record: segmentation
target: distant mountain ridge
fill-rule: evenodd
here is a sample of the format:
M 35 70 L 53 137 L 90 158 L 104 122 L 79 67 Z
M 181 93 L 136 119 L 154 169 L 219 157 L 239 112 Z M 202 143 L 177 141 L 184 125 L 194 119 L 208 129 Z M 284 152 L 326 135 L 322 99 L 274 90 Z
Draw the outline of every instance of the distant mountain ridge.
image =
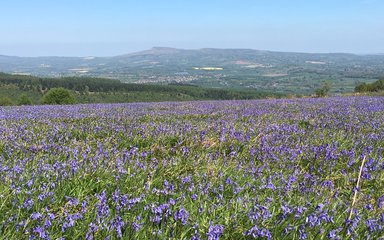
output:
M 27 74 L 52 77 L 71 76 L 88 76 L 110 78 L 116 78 L 126 82 L 147 83 L 186 83 L 207 87 L 253 89 L 290 93 L 308 93 L 321 84 L 321 82 L 327 80 L 332 82 L 332 91 L 336 93 L 351 92 L 357 82 L 372 82 L 384 76 L 384 55 L 359 55 L 347 53 L 306 53 L 282 52 L 248 49 L 218 49 L 214 48 L 192 49 L 182 49 L 166 47 L 154 47 L 147 50 L 110 57 L 17 57 L 0 55 L 0 72 Z
M 131 53 L 115 56 L 118 57 L 126 57 L 140 55 L 147 55 L 168 54 L 174 54 L 178 53 L 182 51 L 186 51 L 186 50 L 174 48 L 166 47 L 153 47 L 153 48 L 146 50 Z
M 217 52 L 228 52 L 235 53 L 233 52 L 242 53 L 248 53 L 252 52 L 254 54 L 288 54 L 317 55 L 321 56 L 328 55 L 334 55 L 357 56 L 377 56 L 384 55 L 384 53 L 364 54 L 359 54 L 339 52 L 320 53 L 302 52 L 297 52 L 265 50 L 261 50 L 246 48 L 211 48 L 189 49 L 176 48 L 168 47 L 164 47 L 156 46 L 149 49 L 119 55 L 104 57 L 100 57 L 96 55 L 82 56 L 81 57 L 75 56 L 46 56 L 26 57 L 0 54 L 0 57 L 23 58 L 85 58 L 89 57 L 102 58 L 112 58 L 127 57 L 141 55 L 151 55 L 174 54 L 192 52 L 198 52 L 207 54 Z

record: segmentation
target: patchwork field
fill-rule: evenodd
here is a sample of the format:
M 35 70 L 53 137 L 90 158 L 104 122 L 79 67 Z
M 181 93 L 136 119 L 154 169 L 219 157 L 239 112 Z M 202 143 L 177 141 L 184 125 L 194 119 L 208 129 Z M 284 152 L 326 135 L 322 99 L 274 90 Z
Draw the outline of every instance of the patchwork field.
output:
M 0 239 L 255 239 L 378 239 L 384 234 L 384 98 L 380 97 L 346 97 L 342 98 L 236 101 L 211 101 L 51 106 L 0 107 Z

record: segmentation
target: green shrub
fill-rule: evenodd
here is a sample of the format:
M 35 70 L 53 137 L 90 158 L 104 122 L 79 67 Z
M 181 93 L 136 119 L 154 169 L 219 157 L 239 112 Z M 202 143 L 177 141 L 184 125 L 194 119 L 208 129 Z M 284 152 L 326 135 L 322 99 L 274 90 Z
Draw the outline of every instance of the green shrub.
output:
M 32 101 L 31 100 L 26 94 L 22 94 L 19 99 L 17 104 L 20 105 L 32 105 Z
M 323 97 L 327 96 L 331 88 L 331 83 L 327 81 L 325 81 L 321 84 L 323 85 L 319 88 L 315 89 L 315 93 L 314 91 L 316 97 Z
M 75 99 L 72 95 L 67 89 L 61 88 L 53 88 L 49 90 L 43 97 L 42 103 L 45 104 L 59 104 L 57 105 L 71 104 L 75 103 Z
M 10 98 L 6 97 L 0 97 L 0 106 L 8 106 L 13 105 L 13 104 Z
M 355 92 L 379 92 L 384 90 L 384 79 L 381 79 L 369 84 L 365 83 L 362 83 L 356 86 L 355 88 Z

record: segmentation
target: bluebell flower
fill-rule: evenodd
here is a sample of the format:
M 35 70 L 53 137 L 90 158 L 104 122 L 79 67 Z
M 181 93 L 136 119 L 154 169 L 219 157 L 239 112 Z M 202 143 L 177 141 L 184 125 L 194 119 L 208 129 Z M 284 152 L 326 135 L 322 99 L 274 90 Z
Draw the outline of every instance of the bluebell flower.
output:
M 44 227 L 47 228 L 51 226 L 52 224 L 50 220 L 51 219 L 45 219 L 44 223 Z
M 77 206 L 78 204 L 78 200 L 76 198 L 65 196 L 66 200 L 67 200 L 67 204 L 70 206 Z
M 20 228 L 24 228 L 26 226 L 26 222 L 24 220 L 16 224 L 16 231 L 18 232 Z
M 99 201 L 95 206 L 97 211 L 96 214 L 96 218 L 98 222 L 103 222 L 104 217 L 108 216 L 109 214 L 109 208 L 107 204 L 107 202 L 105 190 L 100 194 L 96 194 L 97 197 Z
M 224 228 L 222 225 L 210 225 L 208 229 L 207 235 L 207 239 L 210 240 L 218 240 L 221 235 L 223 234 Z
M 369 232 L 372 233 L 382 229 L 383 227 L 379 224 L 377 220 L 373 219 L 368 219 L 370 220 L 365 221 L 365 223 L 367 227 Z
M 27 198 L 29 199 L 26 199 L 22 205 L 22 208 L 29 210 L 31 209 L 34 203 L 33 199 Z
M 200 237 L 201 236 L 195 235 L 193 235 L 190 240 L 201 240 Z
M 268 240 L 272 239 L 272 236 L 268 229 L 264 228 L 258 228 L 255 224 L 255 226 L 248 230 L 244 232 L 243 233 L 244 236 L 252 236 L 254 238 L 262 238 L 266 237 Z
M 131 224 L 131 228 L 136 232 L 140 229 L 143 224 L 144 223 L 140 223 L 134 222 Z
M 82 214 L 78 213 L 74 213 L 76 214 L 71 214 L 66 217 L 64 223 L 63 223 L 61 231 L 63 232 L 68 228 L 73 227 L 75 224 L 76 220 L 81 219 L 83 217 Z
M 228 185 L 232 183 L 232 181 L 228 176 L 225 181 L 226 184 Z
M 92 240 L 94 239 L 93 236 L 94 233 L 98 231 L 97 230 L 100 228 L 97 225 L 92 222 L 88 225 L 88 229 L 86 233 L 85 238 L 87 240 Z
M 44 239 L 46 239 L 48 237 L 45 231 L 44 232 L 44 228 L 37 226 L 33 229 L 33 232 L 38 234 L 39 238 Z
M 32 220 L 36 220 L 42 217 L 42 214 L 38 212 L 35 212 L 31 214 L 30 217 Z
M 328 239 L 336 239 L 334 240 L 339 239 L 341 238 L 336 234 L 341 230 L 339 229 L 336 229 L 329 231 L 327 235 Z
M 304 231 L 302 227 L 300 228 L 299 229 L 299 239 L 307 239 L 307 235 L 305 231 Z
M 81 205 L 81 212 L 84 213 L 86 212 L 86 207 L 88 203 L 86 200 L 84 200 Z
M 384 207 L 384 195 L 383 195 L 377 199 L 377 206 L 380 210 L 381 209 Z
M 122 237 L 122 228 L 125 224 L 121 217 L 119 216 L 117 216 L 112 220 L 111 224 L 112 228 L 116 231 L 118 237 Z
M 187 211 L 183 208 L 178 209 L 180 210 L 175 211 L 174 216 L 174 220 L 177 221 L 177 220 L 181 220 L 182 224 L 182 225 L 186 225 L 189 215 Z

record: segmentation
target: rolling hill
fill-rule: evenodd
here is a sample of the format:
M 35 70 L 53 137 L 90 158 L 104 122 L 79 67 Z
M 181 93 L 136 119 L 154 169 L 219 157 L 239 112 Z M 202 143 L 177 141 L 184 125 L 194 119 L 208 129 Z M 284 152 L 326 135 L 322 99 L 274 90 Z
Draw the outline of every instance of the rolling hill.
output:
M 184 83 L 207 87 L 221 88 L 252 89 L 284 93 L 305 94 L 311 93 L 316 88 L 320 86 L 323 81 L 330 81 L 332 85 L 331 92 L 334 94 L 352 92 L 357 83 L 364 82 L 370 83 L 384 76 L 384 55 L 359 55 L 340 53 L 319 54 L 311 53 L 293 53 L 253 50 L 254 49 L 215 49 L 211 48 L 192 50 L 158 47 L 143 51 L 111 57 L 26 57 L 0 56 L 0 71 L 15 74 L 22 74 L 48 77 L 87 76 L 118 79 L 124 82 L 137 83 Z

